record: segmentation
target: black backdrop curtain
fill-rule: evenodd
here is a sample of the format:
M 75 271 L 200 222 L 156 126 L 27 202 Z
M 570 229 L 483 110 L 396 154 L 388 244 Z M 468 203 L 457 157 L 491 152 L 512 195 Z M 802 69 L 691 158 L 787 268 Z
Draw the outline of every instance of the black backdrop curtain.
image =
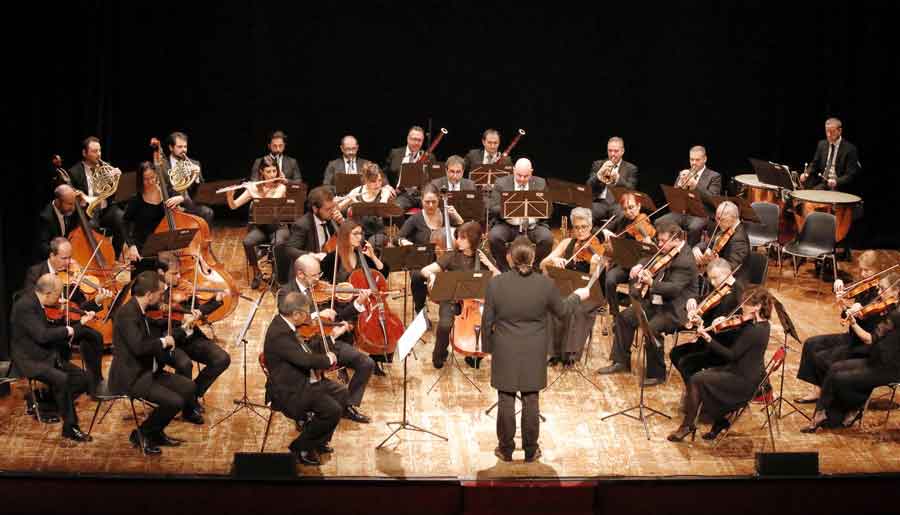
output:
M 190 155 L 200 160 L 209 179 L 244 177 L 253 158 L 263 154 L 266 132 L 279 127 L 289 134 L 288 153 L 298 158 L 306 180 L 315 185 L 345 132 L 359 137 L 362 156 L 381 162 L 390 147 L 403 145 L 407 127 L 431 120 L 451 131 L 436 153 L 442 157 L 476 147 L 484 127 L 500 128 L 506 144 L 519 126 L 529 131 L 514 154 L 531 157 L 538 175 L 584 181 L 591 161 L 605 155 L 605 139 L 617 134 L 626 140 L 626 158 L 641 167 L 641 189 L 654 195 L 686 165 L 689 146 L 702 143 L 709 151 L 709 166 L 729 177 L 749 170 L 747 156 L 800 165 L 811 158 L 827 116 L 841 117 L 845 137 L 859 146 L 864 175 L 853 188 L 866 199 L 865 222 L 855 229 L 866 247 L 895 247 L 900 237 L 894 227 L 891 199 L 898 187 L 896 169 L 898 58 L 894 51 L 896 10 L 891 2 L 800 5 L 788 2 L 729 5 L 721 3 L 546 3 L 531 8 L 514 3 L 417 2 L 320 5 L 229 2 L 223 4 L 82 2 L 31 13 L 42 24 L 4 42 L 12 55 L 8 80 L 17 89 L 6 100 L 17 114 L 8 120 L 17 136 L 6 150 L 10 157 L 4 224 L 5 284 L 0 280 L 0 296 L 5 300 L 20 283 L 25 266 L 38 258 L 31 253 L 37 211 L 49 200 L 49 156 L 61 153 L 67 166 L 79 159 L 79 140 L 91 134 L 101 137 L 105 159 L 128 171 L 148 157 L 147 140 L 179 129 L 190 134 Z

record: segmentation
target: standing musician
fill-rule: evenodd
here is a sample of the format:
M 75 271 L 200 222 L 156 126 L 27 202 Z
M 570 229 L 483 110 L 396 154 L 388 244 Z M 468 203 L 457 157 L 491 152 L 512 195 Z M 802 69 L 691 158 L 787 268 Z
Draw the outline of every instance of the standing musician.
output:
M 563 301 L 553 281 L 539 273 L 533 273 L 535 250 L 526 238 L 521 237 L 514 241 L 507 256 L 507 261 L 512 270 L 491 279 L 486 290 L 482 324 L 484 349 L 492 355 L 491 385 L 498 390 L 497 445 L 494 454 L 503 461 L 511 461 L 515 446 L 514 437 L 516 433 L 515 404 L 517 393 L 521 392 L 522 406 L 522 443 L 526 462 L 533 462 L 541 456 L 539 444 L 539 391 L 547 385 L 546 353 L 551 338 L 547 328 L 547 318 L 552 315 L 563 318 L 571 312 L 579 301 L 589 298 L 588 288 L 579 288 Z
M 533 176 L 532 162 L 526 158 L 521 158 L 515 162 L 513 175 L 501 177 L 495 183 L 492 191 L 490 210 L 492 218 L 492 225 L 488 235 L 492 256 L 506 256 L 506 245 L 515 239 L 519 233 L 521 228 L 520 222 L 528 225 L 525 233 L 530 241 L 536 245 L 535 253 L 539 263 L 551 252 L 554 240 L 553 236 L 546 221 L 533 219 L 525 220 L 512 219 L 508 220 L 501 218 L 503 214 L 503 203 L 501 199 L 501 192 L 508 191 L 544 191 L 547 185 L 543 178 Z M 504 259 L 497 259 L 498 266 L 502 272 L 510 269 Z
M 358 157 L 359 145 L 356 138 L 352 135 L 346 135 L 341 140 L 340 147 L 341 157 L 333 160 L 327 164 L 323 177 L 323 185 L 334 186 L 334 175 L 338 173 L 353 174 L 359 174 L 365 164 L 369 162 L 368 160 Z
M 441 248 L 445 247 L 444 212 L 439 208 L 440 196 L 436 187 L 432 184 L 428 184 L 422 190 L 422 210 L 405 221 L 398 234 L 398 244 L 402 246 L 415 245 L 425 245 L 429 243 L 435 243 Z M 410 270 L 410 284 L 416 313 L 427 308 L 426 298 L 427 294 L 426 280 L 420 270 Z M 450 223 L 454 227 L 462 225 L 463 221 L 453 206 L 449 206 L 447 216 Z
M 732 270 L 742 267 L 737 276 L 740 280 L 748 276 L 749 267 L 745 265 L 750 252 L 750 246 L 749 239 L 744 226 L 740 220 L 740 212 L 738 206 L 730 201 L 723 201 L 717 208 L 715 214 L 716 227 L 710 237 L 702 239 L 692 250 L 697 266 L 701 268 L 717 258 L 723 258 L 728 262 Z
M 319 261 L 311 254 L 306 254 L 297 258 L 294 264 L 295 278 L 283 286 L 278 293 L 279 304 L 289 293 L 296 292 L 302 294 L 309 302 L 309 318 L 315 328 L 317 316 L 329 324 L 346 325 L 355 324 L 359 314 L 365 310 L 365 304 L 370 294 L 368 290 L 362 290 L 354 301 L 338 305 L 339 312 L 332 308 L 316 309 L 314 296 L 311 291 L 322 285 L 319 280 L 322 274 Z M 367 423 L 371 420 L 359 410 L 366 388 L 375 366 L 372 358 L 361 352 L 353 346 L 352 329 L 346 329 L 333 339 L 334 344 L 332 349 L 337 357 L 337 365 L 354 371 L 353 377 L 348 381 L 348 399 L 342 416 L 359 423 Z M 307 342 L 314 348 L 324 348 L 321 336 L 319 335 Z
M 481 225 L 477 222 L 466 222 L 457 229 L 454 240 L 454 250 L 444 253 L 434 262 L 421 270 L 421 277 L 426 281 L 429 289 L 433 286 L 437 273 L 451 271 L 475 271 L 482 263 L 496 275 L 500 272 L 478 248 L 482 235 Z M 442 368 L 449 354 L 448 349 L 450 341 L 450 334 L 454 324 L 455 316 L 459 314 L 459 304 L 451 301 L 445 301 L 440 304 L 438 321 L 432 358 L 433 366 L 437 369 Z M 475 363 L 467 358 L 467 362 L 472 365 Z M 427 195 L 422 199 L 427 199 Z
M 92 300 L 88 299 L 80 289 L 71 290 L 81 271 L 70 267 L 76 263 L 71 259 L 72 247 L 69 241 L 62 237 L 57 237 L 50 241 L 50 251 L 47 259 L 30 267 L 27 272 L 24 283 L 24 291 L 29 292 L 35 291 L 39 278 L 47 274 L 57 276 L 62 282 L 62 292 L 67 299 L 71 293 L 71 299 L 79 309 L 89 315 L 89 319 L 96 318 L 95 314 L 103 309 L 100 303 L 113 295 L 108 289 L 100 288 Z M 103 337 L 98 331 L 86 325 L 87 321 L 83 319 L 81 323 L 74 326 L 73 343 L 77 343 L 87 371 L 87 391 L 93 395 L 102 380 L 102 369 L 101 364 L 103 349 Z
M 680 172 L 675 183 L 676 187 L 696 192 L 700 197 L 710 217 L 714 214 L 715 205 L 711 197 L 721 195 L 722 182 L 720 174 L 706 167 L 707 157 L 706 149 L 698 144 L 690 149 L 689 156 L 690 168 Z M 688 232 L 687 242 L 692 246 L 697 244 L 700 240 L 702 232 L 707 226 L 708 222 L 707 217 L 700 217 L 684 214 L 670 213 L 660 218 L 675 223 Z
M 297 328 L 308 319 L 309 301 L 297 292 L 291 292 L 279 300 L 278 307 L 279 314 L 273 318 L 266 332 L 264 343 L 264 358 L 268 372 L 265 395 L 272 401 L 272 408 L 297 421 L 306 419 L 307 412 L 314 412 L 313 417 L 305 423 L 301 433 L 288 447 L 301 464 L 315 466 L 321 465 L 319 455 L 335 451 L 329 444 L 347 404 L 348 391 L 343 385 L 317 375 L 317 371 L 327 370 L 338 361 L 336 355 L 330 351 L 325 354 L 312 351 L 305 341 L 297 335 Z M 335 328 L 340 332 L 343 328 Z
M 78 325 L 90 322 L 92 314 L 88 313 L 79 322 L 66 326 L 54 326 L 48 320 L 44 308 L 57 306 L 62 290 L 62 283 L 56 276 L 46 273 L 37 280 L 33 290 L 21 296 L 14 305 L 11 316 L 11 353 L 14 363 L 27 378 L 37 380 L 50 385 L 57 405 L 63 416 L 62 437 L 81 442 L 91 441 L 91 437 L 80 430 L 73 400 L 87 390 L 89 381 L 84 372 L 63 357 L 67 352 L 67 341 L 76 334 Z M 42 422 L 51 423 L 58 422 L 59 418 L 55 416 L 42 416 Z M 27 405 L 28 412 L 31 407 Z
M 663 260 L 664 266 L 654 275 L 650 273 L 649 262 L 645 259 L 630 270 L 629 277 L 633 282 L 631 296 L 640 300 L 647 315 L 650 328 L 654 334 L 673 332 L 687 321 L 686 301 L 690 298 L 697 298 L 697 269 L 689 247 L 683 238 L 683 232 L 672 222 L 658 220 L 655 225 L 661 253 L 651 261 Z M 630 370 L 631 346 L 639 323 L 633 307 L 622 310 L 615 320 L 614 338 L 611 356 L 612 364 L 597 370 L 601 374 L 611 374 Z M 650 335 L 644 335 L 647 364 L 645 386 L 651 386 L 665 382 L 665 365 L 662 342 L 653 341 Z M 646 296 L 642 298 L 641 291 L 646 287 Z
M 861 171 L 861 167 L 856 146 L 842 138 L 842 122 L 837 118 L 828 118 L 825 123 L 825 139 L 819 141 L 814 155 L 811 161 L 800 176 L 800 182 L 803 188 L 810 189 L 825 189 L 846 191 Z
M 276 259 L 278 271 L 278 283 L 283 284 L 290 280 L 291 265 L 299 256 L 310 253 L 320 261 L 327 255 L 326 244 L 338 230 L 338 226 L 344 222 L 344 218 L 337 204 L 333 190 L 327 186 L 319 186 L 311 190 L 306 198 L 310 210 L 292 224 L 287 238 L 283 245 L 276 245 Z
M 338 199 L 338 208 L 343 211 L 357 202 L 368 202 L 388 203 L 393 201 L 399 204 L 399 198 L 393 188 L 387 184 L 384 172 L 374 163 L 369 162 L 364 165 L 361 177 L 361 185 L 353 189 L 345 197 Z M 376 216 L 368 215 L 360 217 L 354 217 L 364 228 L 367 240 L 377 249 L 383 248 L 388 239 L 385 233 L 385 226 L 383 218 Z
M 742 294 L 742 313 L 732 318 L 739 325 L 731 346 L 727 347 L 719 342 L 719 333 L 704 327 L 698 327 L 698 334 L 706 343 L 711 351 L 717 354 L 728 363 L 722 366 L 703 370 L 692 376 L 686 386 L 685 416 L 680 426 L 666 438 L 670 441 L 680 442 L 689 434 L 693 436 L 696 431 L 696 422 L 700 413 L 713 421 L 711 429 L 701 437 L 707 440 L 714 440 L 721 431 L 729 427 L 726 415 L 748 401 L 764 377 L 764 356 L 768 343 L 771 327 L 769 321 L 773 307 L 773 296 L 763 287 L 751 287 Z
M 469 172 L 482 165 L 490 165 L 495 164 L 499 166 L 507 166 L 512 164 L 512 160 L 507 156 L 503 156 L 499 149 L 500 145 L 500 133 L 495 129 L 489 128 L 484 131 L 481 139 L 482 145 L 482 149 L 471 149 L 466 155 L 464 161 L 465 170 Z
M 139 274 L 133 282 L 131 290 L 132 297 L 115 315 L 113 357 L 109 373 L 109 381 L 111 393 L 126 394 L 149 401 L 157 406 L 138 428 L 131 433 L 129 439 L 133 446 L 140 447 L 143 453 L 149 455 L 161 454 L 160 446 L 179 446 L 179 441 L 169 437 L 164 430 L 179 411 L 193 412 L 196 407 L 195 386 L 190 379 L 163 370 L 163 363 L 171 359 L 169 355 L 175 347 L 176 337 L 172 335 L 161 337 L 155 336 L 151 331 L 146 312 L 159 303 L 164 291 L 162 278 L 156 271 L 146 271 Z M 192 321 L 193 314 L 186 314 L 183 320 L 185 325 Z M 183 333 L 184 329 L 178 328 L 175 333 Z
M 168 159 L 163 161 L 163 170 L 170 197 L 165 206 L 171 209 L 181 205 L 187 213 L 202 217 L 210 225 L 214 216 L 213 210 L 208 206 L 197 203 L 191 198 L 190 190 L 196 188 L 196 184 L 204 181 L 200 162 L 187 157 L 188 143 L 188 136 L 181 132 L 172 132 L 167 139 L 169 154 Z M 177 192 L 173 189 L 169 176 L 169 171 L 179 165 L 194 168 L 198 171 L 198 178 L 196 183 L 183 192 Z
M 78 200 L 76 190 L 67 184 L 61 184 L 54 189 L 54 199 L 39 213 L 39 233 L 37 254 L 36 258 L 46 256 L 49 252 L 50 241 L 57 237 L 66 237 L 80 224 L 75 213 L 75 204 Z
M 260 180 L 260 168 L 265 158 L 269 158 L 273 162 L 277 169 L 278 175 L 290 181 L 302 181 L 302 175 L 297 160 L 284 154 L 286 146 L 287 136 L 282 130 L 275 130 L 269 136 L 267 147 L 269 153 L 265 156 L 256 159 L 251 168 L 250 180 L 255 181 Z
M 608 158 L 604 160 L 597 160 L 592 163 L 587 183 L 591 187 L 594 200 L 592 207 L 594 225 L 599 227 L 604 219 L 608 218 L 612 214 L 618 214 L 619 210 L 616 202 L 611 192 L 606 189 L 608 185 L 627 188 L 635 191 L 638 186 L 638 167 L 633 164 L 622 159 L 625 150 L 624 141 L 621 137 L 614 136 L 609 139 L 607 145 L 607 152 Z
M 251 284 L 252 289 L 258 288 L 261 281 L 261 273 L 256 252 L 256 246 L 267 241 L 271 242 L 276 246 L 281 246 L 289 237 L 289 228 L 276 224 L 249 224 L 248 233 L 243 240 L 243 245 L 248 262 L 254 274 Z M 252 183 L 235 199 L 233 190 L 226 191 L 226 199 L 229 206 L 232 210 L 236 209 L 254 199 L 265 198 L 284 198 L 287 190 L 285 184 L 278 182 L 266 182 L 262 183 Z M 275 159 L 270 156 L 261 157 L 259 175 L 262 181 L 277 179 L 279 174 Z
M 540 262 L 540 269 L 546 274 L 548 267 L 566 268 L 588 274 L 598 267 L 603 266 L 603 256 L 594 252 L 589 242 L 592 237 L 592 211 L 582 207 L 575 207 L 570 214 L 572 236 L 563 238 L 550 254 Z M 550 318 L 552 344 L 548 364 L 552 366 L 562 362 L 564 366 L 572 366 L 580 357 L 593 328 L 596 317 L 596 309 L 600 307 L 595 301 L 589 299 L 581 304 L 565 319 Z M 576 251 L 582 248 L 588 249 L 576 255 Z M 599 247 L 600 239 L 595 237 Z
M 641 213 L 641 204 L 634 193 L 626 193 L 620 198 L 621 212 L 598 236 L 605 242 L 614 236 L 637 240 L 646 243 L 652 243 L 655 230 L 652 223 L 647 215 Z M 603 278 L 604 283 L 604 293 L 609 304 L 610 314 L 614 316 L 619 314 L 618 294 L 617 289 L 618 285 L 627 283 L 629 278 L 629 272 L 618 265 L 608 262 L 607 269 Z
M 475 191 L 476 187 L 473 181 L 463 177 L 465 168 L 465 162 L 459 155 L 453 155 L 447 158 L 446 165 L 446 176 L 441 178 L 434 179 L 430 184 L 436 187 L 438 191 Z
M 156 228 L 165 216 L 165 207 L 163 203 L 158 177 L 152 163 L 145 161 L 139 164 L 136 176 L 137 185 L 136 193 L 128 202 L 125 209 L 124 218 L 127 230 L 128 240 L 134 247 L 136 254 L 140 255 L 149 236 L 154 233 Z
M 425 130 L 419 126 L 414 126 L 409 129 L 407 136 L 407 143 L 405 147 L 392 148 L 385 160 L 384 169 L 391 177 L 399 177 L 402 164 L 415 163 L 424 155 L 425 162 L 432 162 L 436 160 L 436 156 L 427 152 L 422 148 L 425 137 Z M 397 194 L 396 202 L 405 212 L 412 208 L 420 207 L 420 198 L 417 186 Z

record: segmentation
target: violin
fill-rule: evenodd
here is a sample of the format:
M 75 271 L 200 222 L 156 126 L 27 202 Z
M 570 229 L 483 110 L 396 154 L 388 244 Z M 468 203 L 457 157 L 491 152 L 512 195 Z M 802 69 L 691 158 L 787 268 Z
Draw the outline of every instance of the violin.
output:
M 76 286 L 85 296 L 91 296 L 97 293 L 102 287 L 99 280 L 96 276 L 85 274 L 82 278 L 82 267 L 75 261 L 70 258 L 68 270 L 60 270 L 56 272 L 57 277 L 66 285 Z M 77 282 L 79 277 L 81 277 L 80 282 Z
M 756 319 L 754 313 L 742 313 L 725 318 L 703 329 L 709 333 L 721 333 L 737 329 L 750 322 Z
M 600 256 L 604 256 L 606 252 L 606 247 L 596 236 L 592 236 L 585 242 L 580 242 L 581 246 L 578 251 L 574 256 L 574 262 L 590 262 L 594 255 Z
M 653 278 L 660 270 L 664 268 L 680 253 L 681 247 L 680 245 L 676 245 L 664 254 L 661 254 L 662 246 L 650 260 L 647 265 L 643 268 L 642 273 L 645 269 Z M 650 285 L 644 285 L 641 290 L 641 296 L 645 297 Z
M 688 329 L 692 329 L 694 321 L 702 321 L 702 316 L 708 311 L 717 305 L 730 293 L 735 280 L 733 274 L 727 278 L 699 303 L 691 318 L 685 326 Z
M 319 281 L 313 287 L 309 289 L 310 295 L 316 304 L 323 304 L 329 302 L 333 296 L 339 303 L 346 303 L 352 301 L 356 295 L 360 293 L 362 289 L 353 287 L 351 283 L 347 282 L 337 283 L 334 287 L 329 283 Z
M 881 315 L 897 306 L 900 301 L 897 297 L 893 297 L 874 301 L 854 312 L 850 311 L 846 311 L 842 320 L 842 325 L 850 325 L 856 321 L 865 319 L 873 315 Z
M 647 214 L 643 213 L 639 213 L 631 223 L 622 231 L 616 237 L 620 237 L 628 233 L 633 239 L 640 241 L 646 241 L 655 237 L 656 233 L 656 230 Z
M 68 305 L 66 309 L 65 305 L 43 306 L 46 318 L 51 322 L 65 322 L 68 316 L 68 321 L 80 321 L 82 317 L 87 312 L 79 308 L 77 304 L 72 301 L 67 301 Z
M 297 334 L 305 339 L 308 339 L 320 333 L 319 322 L 310 318 L 298 327 L 297 328 Z M 342 325 L 346 322 L 334 322 L 322 319 L 321 321 L 322 327 L 337 327 Z
M 899 267 L 900 267 L 899 263 L 877 273 L 846 286 L 835 294 L 838 300 L 855 297 L 877 286 L 880 278 L 884 275 Z

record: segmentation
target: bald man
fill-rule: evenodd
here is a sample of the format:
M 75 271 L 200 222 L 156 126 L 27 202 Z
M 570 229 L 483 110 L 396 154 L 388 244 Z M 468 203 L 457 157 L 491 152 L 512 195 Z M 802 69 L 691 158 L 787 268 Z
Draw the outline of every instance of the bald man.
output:
M 544 191 L 546 187 L 545 179 L 533 176 L 533 167 L 531 161 L 526 158 L 521 158 L 515 162 L 513 174 L 502 177 L 495 182 L 492 192 L 490 210 L 492 220 L 489 235 L 489 240 L 492 254 L 502 273 L 510 269 L 505 259 L 497 259 L 498 256 L 507 256 L 507 244 L 518 236 L 520 229 L 519 220 L 513 219 L 503 219 L 503 205 L 501 191 Z M 545 219 L 531 219 L 526 222 L 526 234 L 531 242 L 535 244 L 535 262 L 539 263 L 551 252 L 553 244 L 553 236 Z
M 735 277 L 742 280 L 749 276 L 749 268 L 746 263 L 750 250 L 749 239 L 744 226 L 740 221 L 739 210 L 738 206 L 730 201 L 724 201 L 716 208 L 714 233 L 709 238 L 705 238 L 696 246 L 692 250 L 697 266 L 704 266 L 717 258 L 723 258 L 729 265 L 732 270 L 736 270 L 740 265 L 740 269 Z M 727 241 L 718 253 L 714 253 L 713 250 L 721 238 L 727 238 Z M 728 235 L 733 228 L 733 234 Z
M 341 140 L 340 145 L 341 157 L 333 160 L 328 163 L 325 170 L 323 178 L 323 185 L 334 186 L 334 175 L 340 173 L 353 174 L 357 174 L 361 173 L 362 167 L 369 161 L 358 156 L 359 146 L 357 139 L 352 135 L 346 135 Z
M 71 231 L 78 227 L 79 221 L 75 212 L 76 192 L 70 185 L 58 185 L 54 191 L 54 199 L 39 213 L 39 235 L 35 255 L 31 258 L 38 259 L 45 257 L 49 254 L 51 240 L 57 237 L 67 237 Z

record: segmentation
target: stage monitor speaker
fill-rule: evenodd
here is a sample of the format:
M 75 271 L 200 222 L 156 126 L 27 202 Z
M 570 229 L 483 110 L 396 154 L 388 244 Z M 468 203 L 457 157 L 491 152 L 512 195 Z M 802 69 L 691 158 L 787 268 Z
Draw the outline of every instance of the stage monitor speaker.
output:
M 239 453 L 234 454 L 233 477 L 239 479 L 290 479 L 296 477 L 296 460 L 293 454 L 289 453 Z
M 756 471 L 759 476 L 814 476 L 819 474 L 819 457 L 817 452 L 793 452 L 789 453 L 756 453 Z

